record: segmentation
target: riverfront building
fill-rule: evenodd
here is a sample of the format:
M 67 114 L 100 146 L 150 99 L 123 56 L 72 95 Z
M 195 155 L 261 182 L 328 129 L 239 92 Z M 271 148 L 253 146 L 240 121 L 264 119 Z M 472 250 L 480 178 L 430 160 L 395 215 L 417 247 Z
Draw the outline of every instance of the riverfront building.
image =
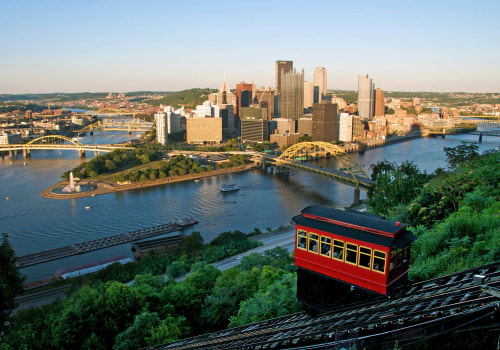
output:
M 250 142 L 254 143 L 261 142 L 269 142 L 269 122 L 266 117 L 267 117 L 267 111 L 265 108 L 255 107 L 242 107 L 241 112 L 241 140 L 244 142 Z
M 166 113 L 163 112 L 159 112 L 154 115 L 156 128 L 156 141 L 162 145 L 166 145 L 168 142 L 168 128 L 167 117 Z
M 348 114 L 349 113 L 342 113 L 340 114 L 339 123 L 339 141 L 346 142 L 351 142 L 353 138 L 353 116 Z
M 205 118 L 191 117 L 186 119 L 186 126 L 187 142 L 191 144 L 219 144 L 223 141 L 222 130 L 223 130 L 222 123 L 222 118 Z

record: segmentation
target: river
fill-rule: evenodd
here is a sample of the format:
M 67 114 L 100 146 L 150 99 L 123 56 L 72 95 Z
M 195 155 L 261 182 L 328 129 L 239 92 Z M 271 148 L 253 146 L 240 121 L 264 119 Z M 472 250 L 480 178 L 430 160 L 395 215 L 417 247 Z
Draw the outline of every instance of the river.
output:
M 353 188 L 297 170 L 289 177 L 275 176 L 256 170 L 201 179 L 199 182 L 191 181 L 158 186 L 149 188 L 76 199 L 60 200 L 42 198 L 39 192 L 60 181 L 62 173 L 80 164 L 77 151 L 46 151 L 34 150 L 31 158 L 24 160 L 21 155 L 16 159 L 5 158 L 0 160 L 0 232 L 8 233 L 11 244 L 19 256 L 171 222 L 176 218 L 184 216 L 195 217 L 200 223 L 183 231 L 187 234 L 194 231 L 199 231 L 207 244 L 221 232 L 238 230 L 247 233 L 257 228 L 263 231 L 289 225 L 292 218 L 308 205 L 319 204 L 340 207 L 350 206 L 353 199 Z M 478 135 L 456 135 L 443 138 L 422 138 L 368 150 L 363 154 L 352 154 L 353 158 L 370 174 L 370 165 L 384 159 L 400 163 L 405 160 L 411 160 L 429 173 L 439 167 L 446 168 L 446 160 L 443 147 L 454 147 L 462 141 L 478 141 Z M 113 247 L 24 268 L 20 271 L 31 281 L 52 276 L 56 270 L 123 254 L 133 258 L 129 243 Z M 106 144 L 121 142 L 138 135 L 115 132 L 105 132 L 79 138 L 82 143 Z M 483 142 L 479 145 L 481 151 L 500 147 L 500 137 L 483 137 Z M 222 193 L 218 190 L 225 183 L 237 183 L 241 189 L 237 192 Z M 333 160 L 320 160 L 320 165 L 327 166 Z M 88 159 L 94 156 L 87 151 Z M 361 198 L 365 198 L 365 193 L 361 191 Z

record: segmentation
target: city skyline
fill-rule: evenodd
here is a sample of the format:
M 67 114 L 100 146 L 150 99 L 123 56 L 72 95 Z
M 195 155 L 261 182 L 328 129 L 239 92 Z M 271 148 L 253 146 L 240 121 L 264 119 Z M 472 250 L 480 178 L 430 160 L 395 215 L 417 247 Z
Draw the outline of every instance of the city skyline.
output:
M 5 35 L 2 41 L 3 53 L 0 57 L 0 94 L 68 92 L 176 91 L 193 88 L 217 88 L 225 78 L 232 90 L 241 81 L 253 81 L 258 89 L 266 86 L 275 87 L 275 62 L 279 60 L 294 61 L 294 66 L 304 70 L 305 81 L 312 81 L 315 68 L 321 66 L 328 71 L 328 89 L 357 90 L 358 74 L 368 74 L 376 83 L 376 87 L 385 91 L 486 92 L 500 92 L 500 66 L 497 62 L 500 52 L 500 28 L 496 25 L 500 2 L 493 0 L 482 1 L 480 5 L 463 1 L 420 2 L 413 4 L 389 1 L 382 4 L 366 1 L 344 2 L 289 2 L 289 6 L 257 0 L 250 5 L 225 1 L 214 4 L 205 2 L 175 3 L 147 0 L 140 3 L 132 1 L 107 1 L 68 2 L 60 0 L 35 1 L 31 0 L 19 2 L 9 0 L 3 4 L 0 16 L 0 28 Z

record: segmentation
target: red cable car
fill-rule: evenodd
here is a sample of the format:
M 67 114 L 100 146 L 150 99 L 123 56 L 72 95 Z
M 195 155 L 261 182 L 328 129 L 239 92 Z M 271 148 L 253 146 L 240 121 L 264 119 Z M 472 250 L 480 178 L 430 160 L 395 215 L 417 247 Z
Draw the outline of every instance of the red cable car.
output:
M 335 305 L 351 291 L 352 285 L 384 295 L 389 295 L 394 287 L 407 279 L 410 259 L 410 245 L 417 237 L 406 229 L 407 225 L 397 222 L 387 220 L 377 215 L 351 210 L 346 211 L 318 205 L 313 205 L 302 210 L 300 215 L 293 218 L 296 230 L 295 257 L 298 278 L 297 291 L 297 299 L 308 308 L 326 311 Z

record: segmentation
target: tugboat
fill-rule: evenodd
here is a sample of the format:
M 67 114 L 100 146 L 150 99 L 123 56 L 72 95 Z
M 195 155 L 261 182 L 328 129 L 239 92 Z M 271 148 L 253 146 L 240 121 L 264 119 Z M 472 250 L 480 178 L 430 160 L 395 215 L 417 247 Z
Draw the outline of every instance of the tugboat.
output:
M 223 184 L 223 185 L 220 190 L 222 192 L 227 192 L 238 191 L 239 189 L 239 187 L 235 184 Z

